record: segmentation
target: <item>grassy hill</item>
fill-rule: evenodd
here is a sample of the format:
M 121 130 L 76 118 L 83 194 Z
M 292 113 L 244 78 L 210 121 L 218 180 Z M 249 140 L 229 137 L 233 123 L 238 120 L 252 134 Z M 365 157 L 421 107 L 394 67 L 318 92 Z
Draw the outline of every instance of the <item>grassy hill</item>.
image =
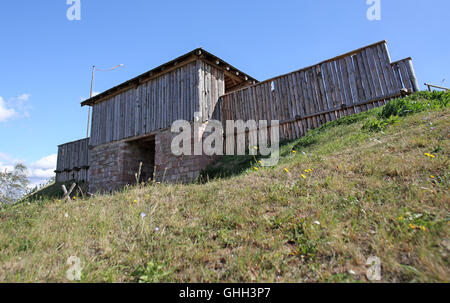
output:
M 52 198 L 0 209 L 0 281 L 17 282 L 66 282 L 67 260 L 71 255 L 80 258 L 82 270 L 81 282 L 123 281 L 130 282 L 342 282 L 366 281 L 367 260 L 371 255 L 381 258 L 382 282 L 429 282 L 450 280 L 449 145 L 450 115 L 448 93 L 419 93 L 385 107 L 334 121 L 308 133 L 304 138 L 283 144 L 281 164 L 272 168 L 262 168 L 251 158 L 227 157 L 204 172 L 212 179 L 202 184 L 176 185 L 154 184 L 129 187 L 118 193 L 64 203 Z M 227 178 L 211 178 L 221 175 Z

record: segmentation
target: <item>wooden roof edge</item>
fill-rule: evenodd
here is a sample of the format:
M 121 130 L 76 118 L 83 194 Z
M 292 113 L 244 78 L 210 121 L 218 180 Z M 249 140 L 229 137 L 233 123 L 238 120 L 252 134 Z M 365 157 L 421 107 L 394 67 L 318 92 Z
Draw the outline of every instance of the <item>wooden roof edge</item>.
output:
M 219 97 L 223 97 L 237 92 L 257 85 L 260 84 L 268 83 L 287 76 L 291 74 L 307 70 L 313 67 L 338 60 L 347 56 L 353 55 L 365 49 L 381 44 L 386 43 L 387 45 L 387 40 L 384 40 L 377 42 L 351 51 L 341 55 L 339 55 L 330 59 L 325 60 L 321 62 L 296 70 L 277 76 L 270 78 L 249 86 L 240 88 L 234 91 L 225 94 Z M 401 61 L 403 60 L 398 60 Z
M 89 137 L 87 138 L 80 139 L 65 143 L 58 145 L 58 147 L 60 147 L 71 144 L 77 143 L 81 141 L 88 140 L 91 138 Z
M 200 47 L 179 57 L 161 65 L 133 78 L 111 88 L 97 95 L 82 102 L 81 106 L 89 105 L 90 106 L 103 101 L 112 95 L 122 91 L 127 90 L 148 80 L 161 75 L 169 71 L 169 69 L 195 58 L 203 59 L 216 64 L 213 65 L 218 65 L 227 72 L 233 72 L 238 77 L 254 82 L 260 82 L 216 56 Z
M 402 59 L 392 62 L 391 61 L 391 65 L 394 65 L 402 61 L 411 60 L 412 60 L 412 57 L 409 57 Z

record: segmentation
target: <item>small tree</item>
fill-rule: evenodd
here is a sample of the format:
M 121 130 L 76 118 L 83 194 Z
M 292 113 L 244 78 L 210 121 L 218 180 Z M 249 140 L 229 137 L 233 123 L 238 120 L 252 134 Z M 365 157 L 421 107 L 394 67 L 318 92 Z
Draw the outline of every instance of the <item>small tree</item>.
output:
M 0 203 L 12 204 L 18 201 L 27 191 L 27 187 L 29 183 L 27 176 L 27 169 L 25 165 L 21 164 L 17 164 L 12 172 L 5 169 L 5 171 L 0 173 Z

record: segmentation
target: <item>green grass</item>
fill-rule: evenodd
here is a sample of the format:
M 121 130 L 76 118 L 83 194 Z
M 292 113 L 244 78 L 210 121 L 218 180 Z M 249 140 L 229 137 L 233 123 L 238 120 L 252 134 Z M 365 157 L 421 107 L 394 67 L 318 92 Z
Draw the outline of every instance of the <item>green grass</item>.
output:
M 311 131 L 303 138 L 283 144 L 281 162 L 277 167 L 253 169 L 258 163 L 253 159 L 226 158 L 204 173 L 211 181 L 197 184 L 156 184 L 128 187 L 115 194 L 63 203 L 51 198 L 0 209 L 0 281 L 15 282 L 66 282 L 67 258 L 77 255 L 81 260 L 83 282 L 366 282 L 366 261 L 371 255 L 381 258 L 382 282 L 450 282 L 449 257 L 450 249 L 449 218 L 449 147 L 450 112 L 447 104 L 435 100 L 448 98 L 449 94 L 420 93 L 407 98 L 388 115 L 385 107 L 338 120 Z M 420 110 L 401 110 L 411 106 L 418 108 L 415 102 L 422 103 Z M 370 121 L 378 121 L 383 126 L 369 128 Z M 444 105 L 426 106 L 430 102 Z
M 81 197 L 87 193 L 88 185 L 86 182 L 69 181 L 64 183 L 57 182 L 50 184 L 27 196 L 22 199 L 18 204 L 29 202 L 33 202 L 41 200 L 46 200 L 50 198 L 61 198 L 63 195 L 62 185 L 65 185 L 66 189 L 69 190 L 72 184 L 76 182 L 77 186 L 72 192 L 71 197 Z M 81 192 L 78 187 L 78 185 L 81 189 Z

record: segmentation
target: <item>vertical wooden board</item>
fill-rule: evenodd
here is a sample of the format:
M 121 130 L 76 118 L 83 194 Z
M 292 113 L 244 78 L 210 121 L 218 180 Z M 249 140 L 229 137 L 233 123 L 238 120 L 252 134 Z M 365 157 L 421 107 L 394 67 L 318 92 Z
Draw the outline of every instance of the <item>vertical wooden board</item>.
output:
M 187 118 L 186 120 L 190 121 L 193 119 L 193 115 L 199 102 L 199 96 L 198 91 L 199 83 L 197 67 L 196 63 L 193 63 L 191 72 L 192 76 L 191 75 L 192 81 L 192 89 L 191 94 L 190 107 Z
M 112 140 L 114 141 L 118 140 L 117 131 L 117 117 L 118 113 L 117 104 L 117 95 L 113 97 L 111 101 L 113 104 L 112 124 Z
M 211 72 L 212 70 L 211 76 L 212 80 L 211 89 L 211 106 L 210 111 L 209 118 L 210 120 L 214 112 L 216 101 L 217 103 L 218 87 L 218 79 L 217 70 L 215 67 L 211 66 Z
M 346 111 L 347 110 L 342 109 L 342 105 L 347 103 L 345 86 L 343 78 L 342 66 L 342 62 L 341 60 L 337 60 L 335 61 L 336 65 L 336 71 L 337 83 L 339 87 L 340 96 L 339 100 L 339 104 L 337 104 L 337 108 L 339 108 L 338 112 L 338 116 L 341 117 L 345 115 Z
M 244 115 L 246 109 L 250 109 L 250 104 L 243 99 L 250 93 L 244 94 L 244 90 L 238 90 L 236 94 L 235 93 L 236 100 L 235 98 L 236 103 L 236 107 L 238 115 L 236 119 L 244 121 L 245 120 Z
M 248 119 L 246 119 L 247 113 L 248 113 L 252 110 L 254 110 L 252 100 L 252 94 L 255 92 L 251 89 L 242 89 L 241 91 L 240 89 L 239 100 L 240 117 L 244 122 Z
M 342 58 L 344 59 L 340 59 L 342 75 L 343 77 L 343 85 L 346 97 L 345 103 L 347 107 L 345 111 L 345 115 L 354 113 L 354 109 L 352 107 L 353 103 L 353 93 L 351 89 L 349 71 L 347 66 L 347 62 L 346 58 Z
M 267 120 L 269 123 L 271 120 L 272 114 L 272 110 L 270 104 L 270 84 L 266 82 L 266 83 L 263 84 L 261 88 L 262 89 L 261 94 L 262 100 L 264 104 L 265 111 L 263 116 L 263 120 Z
M 148 122 L 149 108 L 148 89 L 148 82 L 147 82 L 143 85 L 142 102 L 142 133 L 144 134 L 148 134 Z
M 327 72 L 331 73 L 330 67 L 331 63 L 328 64 L 324 66 L 317 65 L 316 67 L 317 71 L 317 79 L 321 96 L 323 106 L 324 110 L 329 111 L 333 108 L 333 103 L 336 102 L 331 99 L 328 99 L 327 95 L 325 82 L 324 80 L 325 76 L 324 72 L 329 71 Z M 326 116 L 329 122 L 331 120 L 336 120 L 336 117 L 334 112 L 329 112 Z M 334 86 L 334 96 L 336 99 L 336 90 Z
M 192 83 L 191 85 L 191 69 L 188 69 L 186 72 L 181 75 L 182 77 L 182 86 L 180 89 L 180 93 L 182 97 L 180 98 L 180 102 L 184 102 L 184 109 L 183 118 L 187 120 L 190 115 L 188 114 L 191 110 L 190 109 L 192 100 L 191 99 L 192 90 L 194 87 Z
M 256 85 L 246 90 L 251 91 L 252 91 L 252 94 L 250 94 L 250 104 L 252 105 L 254 112 L 253 116 L 251 111 L 247 114 L 250 114 L 246 117 L 248 121 L 249 120 L 251 119 L 257 121 L 257 124 L 263 118 L 264 112 L 263 105 L 261 101 L 261 89 L 260 85 Z
M 360 85 L 362 90 L 362 94 L 361 96 L 362 100 L 367 101 L 367 100 L 372 98 L 371 89 L 370 89 L 368 81 L 363 58 L 363 54 L 361 53 L 357 53 L 359 54 L 355 57 L 356 59 L 357 68 L 358 74 L 358 78 L 360 79 L 361 83 Z M 370 109 L 369 104 L 363 105 L 363 109 L 366 110 Z
M 286 106 L 284 90 L 283 84 L 280 78 L 279 77 L 276 81 L 277 103 L 279 107 L 279 114 L 278 116 L 280 120 L 282 120 L 287 119 Z
M 162 90 L 163 110 L 163 123 L 162 127 L 163 129 L 167 128 L 168 124 L 168 120 L 169 116 L 168 117 L 169 109 L 168 111 L 169 103 L 167 97 L 167 74 L 165 74 L 162 78 Z
M 389 94 L 392 94 L 397 93 L 400 89 L 397 85 L 394 76 L 391 65 L 391 61 L 388 49 L 386 43 L 381 43 L 383 44 L 378 45 L 379 52 L 382 64 L 383 71 L 385 75 L 385 77 L 387 81 Z
M 183 111 L 180 115 L 179 119 L 188 120 L 189 116 L 189 112 L 191 111 L 191 104 L 193 96 L 193 90 L 195 87 L 195 85 L 192 70 L 192 62 L 187 68 L 186 73 L 185 73 L 188 80 L 187 86 L 185 90 L 186 97 L 185 99 L 185 103 L 183 107 Z
M 147 133 L 149 133 L 153 131 L 154 129 L 154 122 L 153 115 L 154 111 L 153 106 L 153 81 L 149 81 L 148 83 L 147 81 L 147 107 L 148 105 L 147 114 Z
M 372 49 L 373 55 L 374 53 L 375 63 L 377 68 L 377 72 L 380 79 L 380 81 L 384 96 L 389 95 L 388 86 L 384 73 L 383 74 L 382 63 L 380 57 L 379 50 L 377 46 L 374 46 Z M 383 103 L 384 105 L 384 100 Z
M 151 100 L 151 127 L 152 131 L 158 130 L 157 129 L 157 111 L 156 92 L 156 82 L 157 81 L 153 80 L 151 82 L 151 96 L 150 94 Z
M 362 50 L 361 52 L 362 66 L 364 67 L 364 71 L 365 77 L 367 81 L 367 90 L 369 93 L 370 99 L 374 99 L 377 95 L 373 78 L 371 73 L 368 59 L 366 50 Z M 375 106 L 372 103 L 368 105 L 369 110 Z
M 191 71 L 193 71 L 192 65 L 188 70 L 186 76 L 185 76 L 187 79 L 187 83 L 184 85 L 188 88 L 184 89 L 184 90 L 183 94 L 186 95 L 185 100 L 186 105 L 184 114 L 183 115 L 183 119 L 188 120 L 190 120 L 190 117 L 192 117 L 192 103 L 194 100 L 194 89 L 196 89 L 195 82 L 195 78 L 194 80 L 195 74 Z
M 136 96 L 135 105 L 136 103 L 135 112 L 135 120 L 136 120 L 134 132 L 134 136 L 138 136 L 144 134 L 141 132 L 142 128 L 142 91 L 143 85 L 139 85 L 136 92 Z
M 170 127 L 172 121 L 174 121 L 174 117 L 173 113 L 174 107 L 173 101 L 171 97 L 171 92 L 173 87 L 172 82 L 173 84 L 173 72 L 170 72 L 166 74 L 165 79 L 165 95 L 167 111 L 166 116 L 166 127 Z
M 124 113 L 125 107 L 124 102 L 124 98 L 123 94 L 119 94 L 119 101 L 120 111 L 119 122 L 118 120 L 119 127 L 118 140 L 122 139 L 124 136 L 124 129 L 125 125 L 124 121 Z
M 202 122 L 204 122 L 207 115 L 207 111 L 208 93 L 207 78 L 206 67 L 204 62 L 202 62 L 202 72 L 203 70 L 202 79 L 203 86 L 202 103 Z
M 299 79 L 298 81 L 299 73 L 297 72 L 291 73 L 292 89 L 294 97 L 294 103 L 296 115 L 300 116 L 304 116 L 303 115 L 301 104 L 301 95 L 300 91 L 301 89 L 301 85 L 299 85 Z
M 281 87 L 282 87 L 282 97 L 284 108 L 284 114 L 283 119 L 290 119 L 292 118 L 290 104 L 290 97 L 288 91 L 288 85 L 286 76 L 284 76 L 280 78 Z M 289 128 L 287 128 L 288 133 L 289 132 Z
M 292 74 L 292 78 L 294 94 L 297 111 L 298 115 L 302 117 L 305 115 L 303 109 L 302 105 L 303 101 L 301 85 L 300 77 L 300 73 L 296 72 Z M 301 132 L 300 135 L 301 136 L 305 134 L 306 124 L 305 126 L 306 121 L 302 118 L 297 124 L 299 127 Z
M 307 76 L 304 70 L 300 72 L 300 77 L 302 85 L 303 104 L 302 104 L 305 115 L 309 115 L 311 111 L 309 107 L 309 98 L 308 89 Z M 313 127 L 312 119 L 311 118 L 307 118 L 307 129 L 309 129 Z
M 108 142 L 112 142 L 113 141 L 114 125 L 113 118 L 114 120 L 114 97 L 113 97 L 107 101 L 108 105 Z
M 371 75 L 373 80 L 374 85 L 376 94 L 375 93 L 375 97 L 379 97 L 383 96 L 383 92 L 380 80 L 380 76 L 377 71 L 376 64 L 375 56 L 371 48 L 367 48 L 366 51 L 367 58 Z M 379 101 L 378 103 L 377 101 L 377 106 L 381 106 L 385 103 L 383 101 Z
M 158 130 L 163 128 L 163 117 L 164 113 L 163 108 L 162 89 L 162 81 L 161 77 L 159 77 L 155 79 L 157 79 L 157 83 L 156 100 L 158 104 L 157 121 L 157 128 Z
M 154 116 L 154 112 L 155 112 L 154 108 L 153 91 L 154 93 L 153 82 L 152 80 L 147 83 L 147 91 L 148 107 L 147 118 L 148 124 L 147 122 L 148 129 L 147 127 L 147 132 L 150 132 L 154 130 L 155 121 Z
M 256 103 L 258 107 L 259 113 L 257 120 L 258 126 L 260 120 L 267 120 L 266 115 L 267 109 L 265 104 L 264 95 L 264 84 L 260 84 L 257 86 L 255 86 L 256 92 L 255 103 Z
M 207 108 L 206 115 L 204 120 L 205 122 L 210 119 L 209 118 L 211 113 L 212 103 L 212 78 L 211 67 L 208 63 L 207 66 L 207 82 L 208 94 Z
M 404 86 L 411 92 L 413 91 L 413 87 L 411 83 L 410 79 L 405 62 L 404 61 L 400 61 L 398 64 L 400 69 L 400 72 Z
M 399 90 L 404 87 L 401 79 L 399 66 L 398 63 L 396 63 L 392 65 L 392 69 L 394 74 L 394 78 L 396 82 L 396 84 Z
M 267 97 L 267 83 L 262 83 L 260 86 L 259 99 L 260 97 L 259 101 L 261 105 L 262 112 L 261 115 L 261 120 L 264 120 L 269 121 L 270 119 L 269 117 L 270 113 L 270 109 L 268 106 Z M 259 125 L 259 120 L 258 122 L 258 127 Z
M 334 85 L 333 80 L 333 76 L 331 68 L 331 65 L 327 63 L 324 63 L 317 67 L 320 68 L 320 74 L 318 74 L 318 81 L 322 83 L 321 87 L 326 101 L 327 106 L 325 107 L 328 109 L 335 107 L 337 96 L 336 98 L 336 93 L 337 91 Z M 329 117 L 334 120 L 335 118 L 333 113 L 333 117 Z
M 236 105 L 238 110 L 239 116 L 239 120 L 241 120 L 245 121 L 245 116 L 244 118 L 245 110 L 246 109 L 250 107 L 250 106 L 248 102 L 245 102 L 244 98 L 246 97 L 246 94 L 244 94 L 244 90 L 239 90 L 239 92 L 237 95 L 237 103 Z
M 420 89 L 418 82 L 413 65 L 412 60 L 413 59 L 407 59 L 405 62 L 405 64 L 409 77 L 410 82 L 412 86 L 413 92 L 417 92 L 421 90 Z
M 360 103 L 367 100 L 363 87 L 363 83 L 362 76 L 360 72 L 359 59 L 360 54 L 355 54 L 353 57 L 353 61 L 355 76 L 356 85 L 356 89 L 358 97 L 358 103 Z M 358 106 L 360 112 L 362 111 L 366 111 L 368 106 L 364 105 L 359 105 L 361 106 Z
M 353 63 L 352 56 L 346 56 L 345 59 L 349 77 L 349 81 L 350 87 L 352 94 L 352 102 L 353 100 L 352 107 L 354 112 L 359 113 L 360 109 L 354 105 L 360 102 L 359 101 L 356 83 L 355 71 Z
M 163 113 L 162 112 L 162 104 L 160 94 L 161 90 L 160 87 L 160 83 L 161 79 L 159 78 L 155 78 L 155 91 L 154 95 L 155 105 L 155 110 L 156 108 L 155 115 L 156 120 L 155 130 L 157 130 L 161 129 L 162 124 L 161 121 Z
M 173 72 L 174 74 L 174 79 L 172 84 L 173 86 L 173 97 L 172 101 L 174 105 L 173 106 L 173 112 L 174 120 L 186 119 L 183 117 L 185 117 L 187 110 L 187 106 L 186 102 L 183 102 L 184 79 L 184 73 L 182 68 L 179 68 Z
M 131 112 L 130 97 L 130 91 L 127 91 L 124 93 L 125 97 L 125 109 L 126 107 L 125 114 L 125 129 L 124 138 L 128 138 L 130 135 L 130 129 L 131 117 L 130 110 Z
M 235 92 L 230 95 L 231 101 L 231 120 L 238 120 L 239 118 L 238 112 L 236 108 L 236 92 Z
M 288 112 L 288 119 L 292 119 L 295 118 L 296 114 L 297 114 L 295 106 L 295 102 L 293 96 L 293 94 L 291 89 L 292 83 L 291 85 L 292 80 L 290 76 L 290 74 L 287 75 L 283 77 L 284 82 L 287 101 L 289 111 Z M 291 126 L 291 133 L 293 129 L 291 124 Z
M 307 72 L 308 76 L 309 91 L 310 97 L 310 102 L 311 114 L 316 114 L 319 110 L 316 98 L 315 89 L 315 84 L 314 86 L 315 80 L 313 74 L 313 68 L 309 68 Z M 315 116 L 311 119 L 313 119 L 314 127 L 318 127 L 320 124 L 318 116 Z
M 319 84 L 317 76 L 317 65 L 311 68 L 314 90 L 315 101 L 316 107 L 316 112 L 323 112 L 324 110 L 322 99 L 320 92 Z M 319 126 L 323 124 L 327 121 L 326 115 L 322 114 L 317 116 Z
M 275 120 L 277 119 L 276 104 L 276 95 L 274 90 L 272 90 L 272 85 L 276 85 L 274 81 L 271 81 L 269 85 L 270 86 L 269 95 L 269 102 L 271 109 L 271 120 Z
M 343 103 L 345 103 L 342 80 L 341 72 L 341 68 L 339 62 L 337 61 L 333 61 L 328 64 L 327 72 L 331 73 L 331 77 L 330 81 L 332 81 L 334 90 L 335 92 L 335 100 L 331 103 L 332 108 L 337 109 L 339 109 Z M 336 119 L 340 117 L 340 111 L 335 109 L 334 113 L 333 113 Z
M 295 118 L 301 114 L 298 110 L 297 103 L 297 94 L 295 88 L 295 73 L 292 73 L 288 75 L 288 81 L 289 93 L 291 97 L 291 104 L 292 118 Z M 294 138 L 299 138 L 301 135 L 301 130 L 298 124 L 294 122 L 292 125 L 294 133 Z
M 133 134 L 132 130 L 134 125 L 134 115 L 133 113 L 134 109 L 133 105 L 134 101 L 134 88 L 127 91 L 127 123 L 126 136 L 127 138 L 132 136 Z
M 155 78 L 155 85 L 154 92 L 155 112 L 155 130 L 157 130 L 161 129 L 161 120 L 162 114 L 161 110 L 162 110 L 160 93 L 161 89 L 160 88 L 160 78 Z
M 305 75 L 307 99 L 306 98 L 308 112 L 306 113 L 309 115 L 313 114 L 315 111 L 315 109 L 313 105 L 313 99 L 311 81 L 312 83 L 310 75 L 309 70 L 305 70 Z M 315 118 L 312 117 L 311 120 L 311 128 L 315 128 L 317 126 L 317 122 Z
M 204 86 L 204 81 L 203 62 L 201 61 L 199 61 L 199 103 L 198 112 L 199 112 L 201 116 L 203 116 L 204 108 L 205 93 Z

